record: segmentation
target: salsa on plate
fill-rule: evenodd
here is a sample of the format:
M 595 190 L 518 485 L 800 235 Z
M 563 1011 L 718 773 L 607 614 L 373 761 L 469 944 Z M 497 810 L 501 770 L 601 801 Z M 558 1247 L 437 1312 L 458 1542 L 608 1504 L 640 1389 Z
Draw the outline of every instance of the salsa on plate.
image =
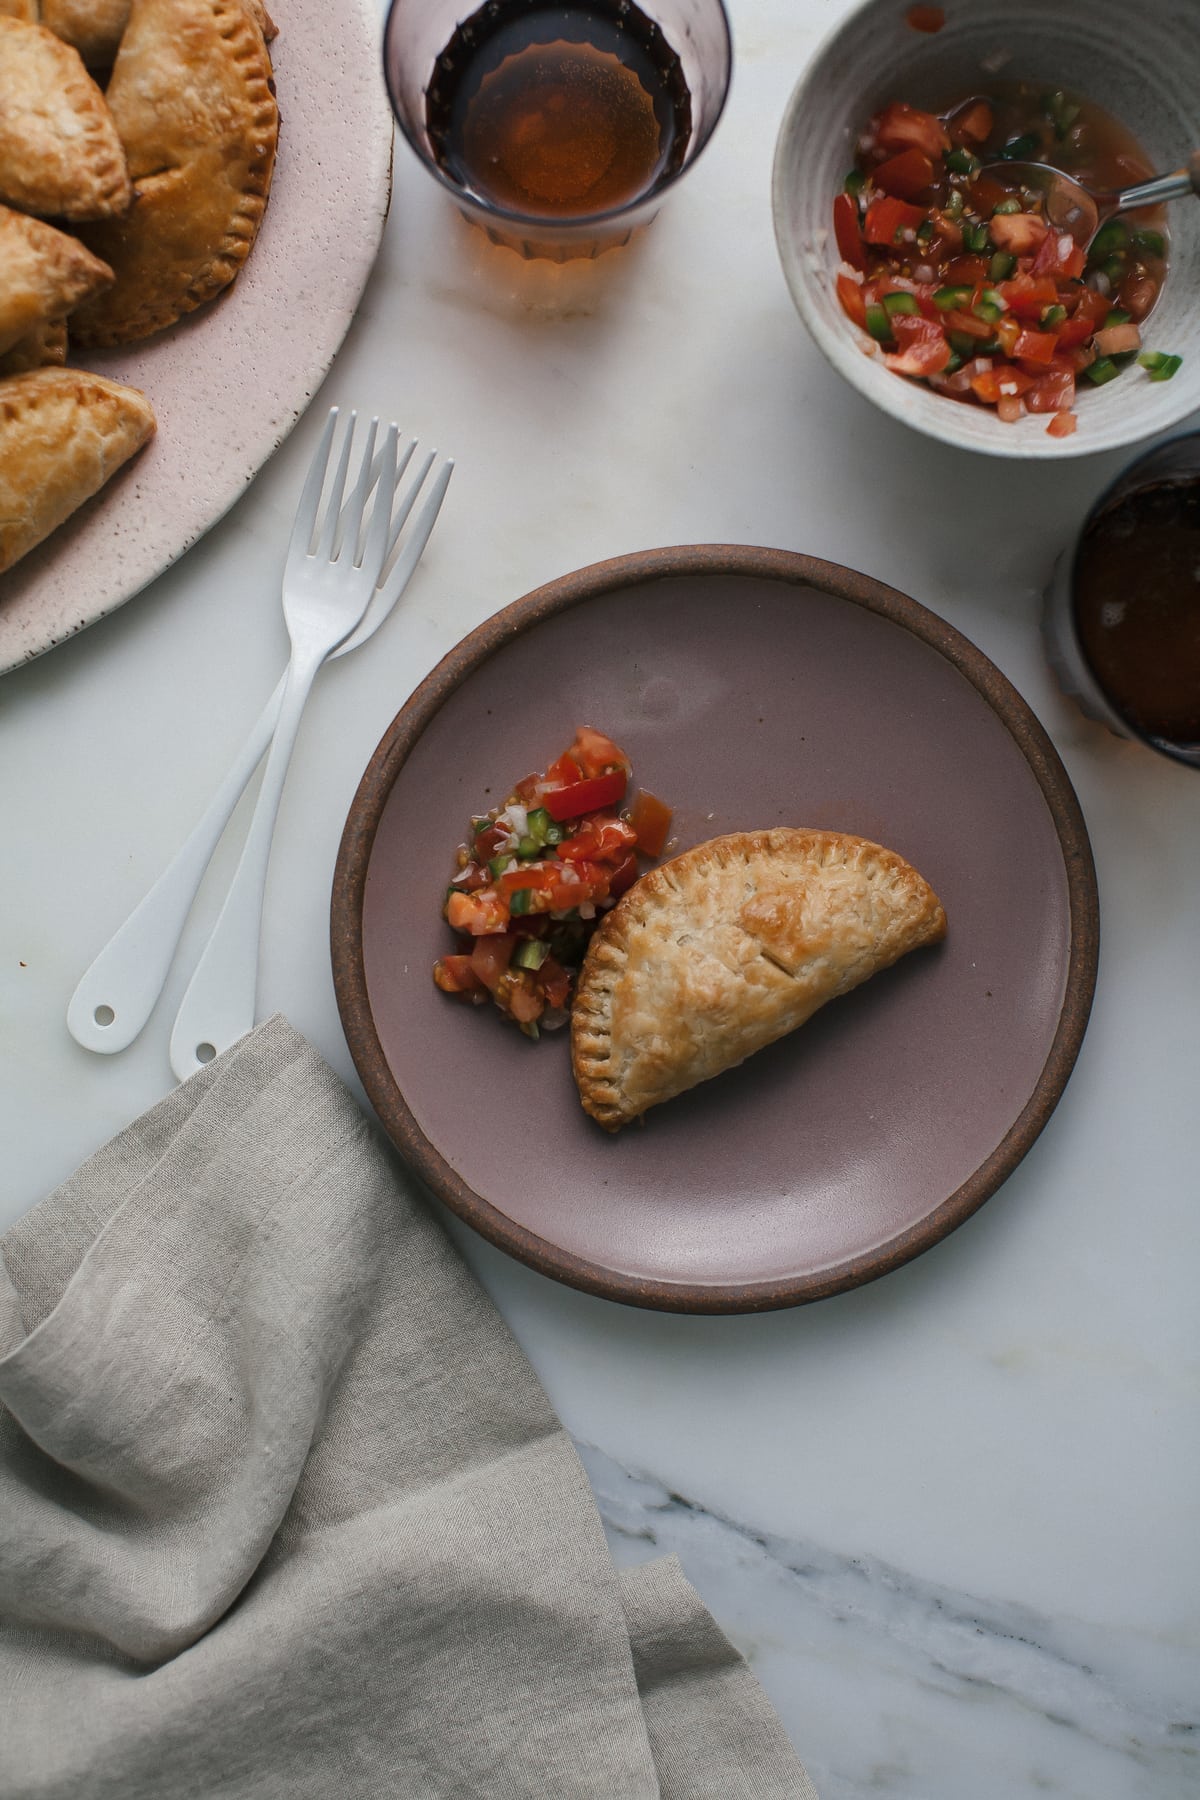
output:
M 565 1023 L 576 976 L 596 922 L 639 877 L 639 857 L 661 856 L 670 830 L 672 811 L 648 791 L 639 790 L 627 806 L 632 763 L 606 734 L 580 726 L 570 747 L 543 771 L 520 780 L 501 806 L 472 819 L 469 840 L 460 846 L 442 910 L 448 924 L 465 939 L 458 952 L 438 958 L 433 979 L 442 991 L 476 1005 L 491 1001 L 529 1037 Z
M 1099 107 L 1063 90 L 1049 93 L 1015 82 L 969 98 L 940 117 L 897 100 L 872 118 L 858 143 L 855 166 L 834 202 L 833 221 L 839 257 L 837 294 L 846 315 L 881 347 L 886 367 L 960 401 L 988 406 L 1010 424 L 1026 414 L 1046 414 L 1052 435 L 1074 432 L 1077 382 L 1103 386 L 1136 359 L 1152 380 L 1170 379 L 1182 359 L 1143 348 L 1141 325 L 1155 304 L 1166 272 L 1167 240 L 1157 208 L 1105 223 L 1087 250 L 1047 223 L 1040 191 L 982 169 L 991 162 L 1042 162 L 1061 169 L 1094 191 L 1127 186 L 1153 173 L 1130 134 Z

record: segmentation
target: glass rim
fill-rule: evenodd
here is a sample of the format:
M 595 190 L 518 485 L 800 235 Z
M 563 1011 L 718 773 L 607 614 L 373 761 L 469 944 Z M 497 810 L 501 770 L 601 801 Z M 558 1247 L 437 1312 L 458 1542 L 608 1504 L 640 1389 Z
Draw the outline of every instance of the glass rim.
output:
M 482 215 L 503 224 L 525 228 L 528 235 L 582 235 L 622 220 L 668 193 L 695 164 L 707 148 L 724 113 L 732 84 L 734 59 L 732 30 L 725 0 L 712 0 L 720 19 L 725 56 L 724 80 L 716 106 L 702 141 L 681 166 L 641 194 L 617 207 L 585 214 L 537 215 L 505 208 L 448 178 L 430 153 L 428 144 L 415 138 L 401 114 L 391 73 L 389 51 L 393 23 L 400 0 L 390 0 L 382 37 L 382 59 L 384 80 L 395 124 L 423 167 L 456 203 L 470 205 Z

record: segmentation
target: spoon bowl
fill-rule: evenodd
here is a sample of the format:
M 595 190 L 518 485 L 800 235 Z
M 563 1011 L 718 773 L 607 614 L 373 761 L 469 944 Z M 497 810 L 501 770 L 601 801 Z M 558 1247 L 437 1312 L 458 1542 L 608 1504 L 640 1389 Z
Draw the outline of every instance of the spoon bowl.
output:
M 1045 217 L 1053 229 L 1067 233 L 1086 250 L 1102 225 L 1114 216 L 1192 194 L 1200 196 L 1200 150 L 1196 150 L 1179 170 L 1152 178 L 1117 192 L 1092 193 L 1071 176 L 1046 164 L 1020 161 L 999 161 L 985 165 L 982 173 L 1008 185 L 1018 185 L 1043 195 Z

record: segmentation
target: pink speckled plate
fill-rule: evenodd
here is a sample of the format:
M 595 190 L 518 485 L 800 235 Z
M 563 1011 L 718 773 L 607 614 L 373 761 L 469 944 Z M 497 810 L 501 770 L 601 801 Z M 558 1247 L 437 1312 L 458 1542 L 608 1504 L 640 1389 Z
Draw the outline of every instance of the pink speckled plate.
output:
M 179 557 L 229 509 L 302 415 L 344 338 L 378 250 L 390 198 L 392 118 L 381 75 L 378 12 L 372 0 L 343 0 L 332 32 L 328 7 L 319 0 L 280 0 L 271 7 L 280 32 L 271 45 L 281 117 L 280 145 L 270 200 L 257 244 L 235 285 L 216 302 L 141 345 L 77 356 L 73 361 L 145 391 L 160 422 L 156 438 L 106 488 L 0 580 L 0 673 L 26 662 L 118 608 Z
M 395 1141 L 442 1200 L 493 1241 L 551 1276 L 622 1301 L 676 1310 L 718 1312 L 791 1305 L 872 1279 L 931 1246 L 975 1210 L 1015 1168 L 1046 1123 L 1069 1075 L 1087 1022 L 1097 961 L 1097 895 L 1086 829 L 1059 757 L 1025 704 L 984 655 L 937 616 L 865 575 L 784 551 L 704 546 L 644 553 L 579 571 L 510 606 L 463 641 L 414 694 L 383 738 L 352 804 L 335 875 L 332 928 L 335 985 L 348 1042 L 369 1096 Z M 492 1011 L 460 1006 L 435 990 L 430 968 L 453 941 L 439 915 L 453 853 L 469 819 L 568 743 L 578 722 L 609 730 L 632 756 L 636 778 L 673 804 L 680 849 L 720 833 L 787 823 L 859 833 L 902 852 L 932 882 L 949 915 L 947 942 L 913 954 L 746 1063 L 609 1137 L 581 1112 L 563 1033 L 528 1043 Z

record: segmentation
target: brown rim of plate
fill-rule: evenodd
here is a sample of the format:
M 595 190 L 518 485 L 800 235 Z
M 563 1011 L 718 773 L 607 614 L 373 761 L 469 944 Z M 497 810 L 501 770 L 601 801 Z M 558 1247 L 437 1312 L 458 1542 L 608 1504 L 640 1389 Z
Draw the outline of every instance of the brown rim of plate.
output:
M 771 1310 L 808 1302 L 861 1285 L 895 1269 L 941 1240 L 978 1209 L 1016 1169 L 1048 1122 L 1074 1066 L 1088 1021 L 1096 981 L 1099 939 L 1098 891 L 1089 837 L 1073 787 L 1047 734 L 1018 692 L 982 652 L 952 626 L 916 601 L 864 574 L 796 552 L 717 543 L 646 550 L 594 564 L 550 582 L 494 614 L 454 647 L 412 694 L 389 727 L 366 768 L 351 806 L 339 848 L 332 889 L 331 950 L 335 992 L 347 1043 L 368 1096 L 392 1140 L 423 1180 L 453 1212 L 499 1248 L 553 1279 L 612 1300 L 658 1310 L 715 1314 Z M 362 911 L 366 877 L 378 823 L 398 773 L 430 721 L 460 684 L 499 648 L 549 617 L 612 590 L 663 578 L 710 574 L 764 577 L 824 591 L 895 622 L 935 649 L 965 676 L 995 711 L 1025 756 L 1051 814 L 1063 855 L 1069 895 L 1071 942 L 1065 995 L 1052 1046 L 1032 1094 L 1000 1144 L 963 1184 L 916 1226 L 836 1268 L 776 1281 L 718 1286 L 655 1281 L 625 1275 L 560 1249 L 508 1217 L 469 1188 L 421 1131 L 390 1070 L 375 1029 L 366 983 L 362 939 Z

